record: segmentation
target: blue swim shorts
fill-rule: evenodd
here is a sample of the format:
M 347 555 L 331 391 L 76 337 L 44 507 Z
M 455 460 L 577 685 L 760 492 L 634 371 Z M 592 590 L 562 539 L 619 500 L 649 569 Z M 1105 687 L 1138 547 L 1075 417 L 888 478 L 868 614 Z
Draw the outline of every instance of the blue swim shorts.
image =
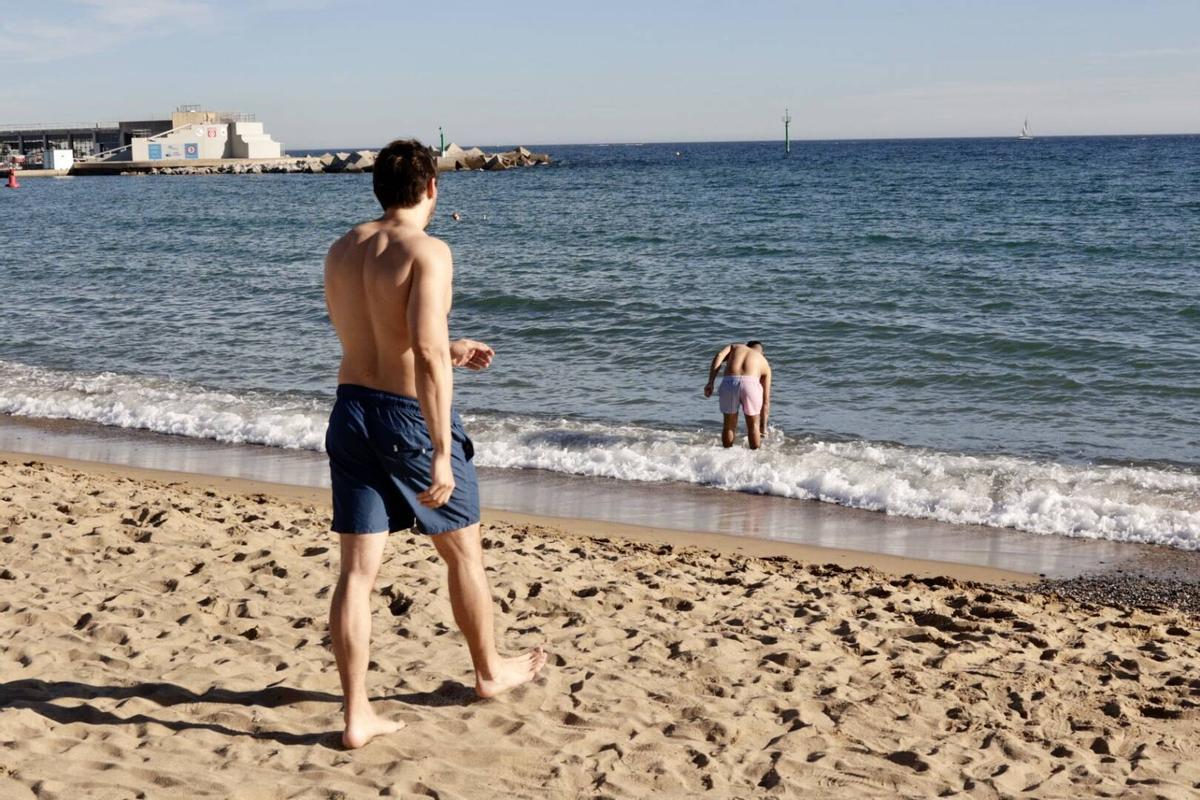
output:
M 451 434 L 451 460 L 455 488 L 447 504 L 433 510 L 420 504 L 417 496 L 429 487 L 433 445 L 417 399 L 356 385 L 338 385 L 337 398 L 329 419 L 325 443 L 332 474 L 333 532 L 355 534 L 406 530 L 415 527 L 419 532 L 432 535 L 464 528 L 480 521 L 478 485 L 473 459 L 474 448 L 457 413 L 452 411 Z

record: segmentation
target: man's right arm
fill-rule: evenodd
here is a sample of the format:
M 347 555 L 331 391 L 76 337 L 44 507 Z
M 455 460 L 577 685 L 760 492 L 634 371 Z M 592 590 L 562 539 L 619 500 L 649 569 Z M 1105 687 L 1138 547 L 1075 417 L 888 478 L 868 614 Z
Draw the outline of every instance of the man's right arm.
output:
M 732 349 L 732 345 L 727 345 L 715 355 L 711 363 L 710 367 L 708 380 L 704 389 L 704 393 L 705 397 L 710 397 L 712 393 L 716 376 L 719 371 L 721 366 L 728 357 Z
M 446 244 L 433 240 L 414 259 L 407 313 L 407 321 L 413 346 L 417 395 L 433 446 L 430 487 L 417 498 L 425 506 L 435 508 L 445 504 L 449 499 L 455 486 L 451 465 L 451 432 L 452 374 L 448 322 L 452 275 L 452 261 L 449 249 Z

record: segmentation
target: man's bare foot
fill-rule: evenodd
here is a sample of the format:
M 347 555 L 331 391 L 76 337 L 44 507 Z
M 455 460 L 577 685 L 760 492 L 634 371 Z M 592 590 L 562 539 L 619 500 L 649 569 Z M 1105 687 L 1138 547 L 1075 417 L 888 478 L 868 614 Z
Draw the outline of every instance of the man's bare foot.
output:
M 500 666 L 488 681 L 483 679 L 477 673 L 476 690 L 477 695 L 482 698 L 491 698 L 532 680 L 546 666 L 547 654 L 539 647 L 523 655 L 502 660 Z
M 377 736 L 394 733 L 405 727 L 405 723 L 401 721 L 386 720 L 369 711 L 360 718 L 347 721 L 342 737 L 343 745 L 348 749 L 356 749 L 362 747 Z

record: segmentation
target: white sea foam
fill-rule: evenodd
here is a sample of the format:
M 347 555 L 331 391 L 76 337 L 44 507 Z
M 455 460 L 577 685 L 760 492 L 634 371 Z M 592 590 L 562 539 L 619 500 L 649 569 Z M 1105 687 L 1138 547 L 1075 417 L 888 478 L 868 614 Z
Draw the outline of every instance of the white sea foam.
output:
M 1166 544 L 1185 549 L 1200 549 L 1200 474 L 1157 467 L 1072 466 L 1007 456 L 967 456 L 916 448 L 859 441 L 834 442 L 800 441 L 775 434 L 758 453 L 739 447 L 726 450 L 716 446 L 715 431 L 703 434 L 600 426 L 561 421 L 550 429 L 542 421 L 536 430 L 520 430 L 520 425 L 481 422 L 476 424 L 479 464 L 502 467 L 530 467 L 582 475 L 649 481 L 678 481 L 726 489 L 821 501 L 897 515 L 960 523 L 1014 528 L 1035 533 Z
M 481 466 L 543 469 L 572 474 L 640 481 L 676 481 L 723 489 L 821 501 L 897 515 L 1010 528 L 1037 533 L 1163 544 L 1185 549 L 1200 549 L 1200 473 L 1152 466 L 1123 467 L 1066 465 L 1010 456 L 973 456 L 863 441 L 832 442 L 797 439 L 775 432 L 759 452 L 717 446 L 715 431 L 696 432 L 482 414 L 466 417 Z M 228 393 L 170 381 L 112 374 L 86 375 L 54 371 L 0 361 L 0 412 L 27 416 L 84 420 L 114 426 L 230 442 L 321 450 L 329 402 L 314 398 L 254 392 Z
M 104 425 L 236 443 L 251 443 L 291 448 L 322 449 L 328 407 L 317 399 L 249 392 L 239 394 L 210 390 L 185 383 L 111 373 L 83 374 L 43 369 L 0 360 L 0 413 L 34 417 L 83 420 Z

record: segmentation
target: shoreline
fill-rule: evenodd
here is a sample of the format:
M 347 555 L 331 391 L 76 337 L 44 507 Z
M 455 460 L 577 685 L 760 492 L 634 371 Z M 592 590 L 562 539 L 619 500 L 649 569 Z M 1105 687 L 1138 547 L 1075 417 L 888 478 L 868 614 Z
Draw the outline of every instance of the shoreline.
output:
M 1085 576 L 1145 574 L 1200 584 L 1200 554 L 1156 546 L 1033 534 L 1013 530 L 957 525 L 888 515 L 823 503 L 725 491 L 684 484 L 663 484 L 581 477 L 545 471 L 480 468 L 483 505 L 490 513 L 533 516 L 560 527 L 585 525 L 594 529 L 655 531 L 660 538 L 711 537 L 711 546 L 739 548 L 743 552 L 801 552 L 805 547 L 846 564 L 880 563 L 890 559 L 906 559 L 926 574 L 987 570 L 1039 579 L 1071 579 Z M 244 479 L 278 486 L 307 487 L 328 491 L 327 465 L 322 453 L 251 445 L 236 445 L 75 421 L 0 415 L 0 451 L 146 469 Z
M 1056 579 L 1016 570 L 796 543 L 782 540 L 732 536 L 723 534 L 513 511 L 486 507 L 482 508 L 482 525 L 528 530 L 532 528 L 552 535 L 583 537 L 602 543 L 615 539 L 684 553 L 690 550 L 731 557 L 770 559 L 786 558 L 801 564 L 851 570 L 864 569 L 895 577 L 968 582 L 974 584 L 1028 589 L 1037 593 L 1074 598 L 1081 602 L 1116 607 L 1177 609 L 1185 613 L 1200 614 L 1200 583 L 1194 567 L 1182 566 L 1164 554 L 1149 566 L 1143 562 L 1140 571 L 1120 569 L 1102 574 L 1091 573 Z M 8 464 L 59 466 L 92 476 L 139 482 L 168 487 L 183 486 L 241 496 L 303 503 L 328 519 L 331 514 L 330 499 L 327 489 L 228 476 L 139 467 L 0 449 L 0 466 Z M 389 537 L 412 537 L 411 532 L 392 532 Z
M 534 526 L 595 539 L 619 538 L 645 544 L 668 545 L 674 548 L 696 548 L 721 554 L 763 558 L 784 557 L 811 564 L 832 564 L 845 568 L 869 568 L 894 576 L 949 577 L 956 580 L 1003 585 L 1022 585 L 1037 582 L 1038 575 L 1018 571 L 809 545 L 777 540 L 737 537 L 702 531 L 692 531 L 518 512 L 483 507 L 483 522 L 519 526 Z M 326 489 L 227 476 L 140 467 L 13 451 L 0 450 L 0 463 L 23 464 L 49 464 L 96 476 L 222 491 L 241 496 L 260 495 L 312 505 L 328 515 L 331 500 Z M 407 536 L 406 532 L 394 532 L 391 536 Z

